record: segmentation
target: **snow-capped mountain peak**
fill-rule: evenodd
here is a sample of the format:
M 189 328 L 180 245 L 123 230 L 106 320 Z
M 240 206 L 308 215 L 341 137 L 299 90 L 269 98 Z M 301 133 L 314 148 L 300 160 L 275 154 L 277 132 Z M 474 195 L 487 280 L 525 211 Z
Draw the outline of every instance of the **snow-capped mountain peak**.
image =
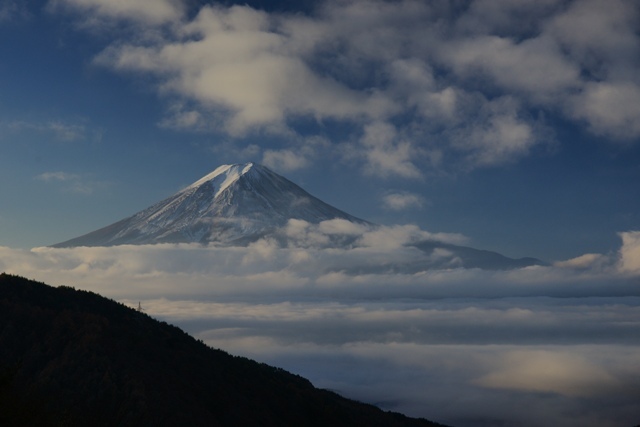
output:
M 181 243 L 204 243 L 245 244 L 271 234 L 286 225 L 290 219 L 298 219 L 313 223 L 334 219 L 342 219 L 359 223 L 367 223 L 321 201 L 287 179 L 256 163 L 223 165 L 172 196 L 130 217 L 103 228 L 71 240 L 54 245 L 56 247 L 87 246 L 109 246 L 126 244 Z
M 221 165 L 212 172 L 206 175 L 189 186 L 183 191 L 198 187 L 208 182 L 217 189 L 215 196 L 216 197 L 223 191 L 252 169 L 256 169 L 261 168 L 261 166 L 257 166 L 253 163 L 247 163 L 245 164 L 239 164 Z
M 340 227 L 344 229 L 345 221 L 360 224 L 349 229 L 375 230 L 377 226 L 339 210 L 318 199 L 287 179 L 258 164 L 248 163 L 221 166 L 172 196 L 121 221 L 79 237 L 52 246 L 55 247 L 96 246 L 110 246 L 127 244 L 192 243 L 235 245 L 245 245 L 267 236 L 286 245 L 297 243 L 287 233 L 287 226 L 294 224 L 326 224 L 334 220 L 342 220 Z M 391 265 L 386 262 L 349 267 L 355 272 L 389 271 L 403 271 L 411 274 L 438 266 L 459 266 L 494 269 L 515 268 L 540 264 L 539 260 L 527 258 L 511 259 L 496 253 L 430 240 L 408 244 L 427 255 L 414 262 L 408 261 Z M 327 244 L 350 246 L 359 238 L 348 233 L 343 236 L 333 233 Z M 435 252 L 448 255 L 434 257 Z M 351 271 L 348 267 L 340 271 Z

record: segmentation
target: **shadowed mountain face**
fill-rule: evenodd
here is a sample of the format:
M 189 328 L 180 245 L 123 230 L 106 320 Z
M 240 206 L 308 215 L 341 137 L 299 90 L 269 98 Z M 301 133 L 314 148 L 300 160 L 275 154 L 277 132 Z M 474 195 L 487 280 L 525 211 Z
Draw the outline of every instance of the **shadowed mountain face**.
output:
M 537 265 L 546 265 L 543 261 L 530 257 L 518 258 L 516 259 L 505 256 L 496 252 L 478 249 L 435 241 L 422 241 L 411 245 L 430 255 L 439 250 L 441 256 L 448 255 L 449 260 L 454 259 L 450 267 L 478 268 L 488 270 L 506 270 L 520 268 Z M 412 273 L 420 271 L 421 266 L 414 266 Z
M 316 389 L 305 379 L 282 370 L 209 348 L 177 328 L 96 294 L 65 287 L 56 288 L 14 276 L 0 274 L 0 425 L 7 426 L 324 426 L 435 426 L 439 425 L 422 419 L 413 419 L 343 398 L 332 392 Z
M 278 229 L 286 225 L 289 219 L 300 219 L 314 224 L 333 219 L 342 219 L 359 223 L 367 223 L 331 206 L 314 197 L 295 184 L 263 166 L 252 163 L 221 166 L 211 173 L 174 195 L 130 217 L 85 235 L 57 244 L 52 247 L 105 246 L 129 244 L 182 243 L 199 243 L 246 244 L 273 233 Z

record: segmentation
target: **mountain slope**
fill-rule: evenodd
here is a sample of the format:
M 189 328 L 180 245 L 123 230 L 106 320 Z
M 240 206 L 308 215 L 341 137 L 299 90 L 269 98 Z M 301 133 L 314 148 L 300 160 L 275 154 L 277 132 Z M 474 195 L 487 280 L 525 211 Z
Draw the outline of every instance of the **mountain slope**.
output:
M 265 167 L 254 163 L 221 166 L 171 197 L 118 222 L 76 238 L 52 246 L 57 248 L 87 246 L 109 246 L 129 244 L 185 243 L 218 244 L 242 247 L 267 236 L 282 247 L 294 247 L 306 245 L 288 233 L 287 226 L 293 224 L 317 225 L 329 220 L 344 220 L 338 229 L 359 229 L 356 233 L 330 232 L 312 243 L 319 247 L 345 248 L 357 246 L 360 235 L 380 227 L 333 207 L 311 195 L 295 184 Z M 449 244 L 438 241 L 425 241 L 411 244 L 425 253 L 424 259 L 417 262 L 389 265 L 352 265 L 344 271 L 395 271 L 408 273 L 441 268 L 461 268 L 507 269 L 544 264 L 539 260 L 531 258 L 512 259 L 493 252 Z
M 282 370 L 212 349 L 177 328 L 93 293 L 65 287 L 55 288 L 18 277 L 0 274 L 0 426 L 243 426 L 438 426 L 424 419 L 413 419 L 343 398 L 332 392 L 316 389 L 305 379 Z
M 287 179 L 258 164 L 246 164 L 224 165 L 172 196 L 130 217 L 85 235 L 57 244 L 52 247 L 107 246 L 127 244 L 182 243 L 201 243 L 246 244 L 265 236 L 284 226 L 289 219 L 301 219 L 313 224 L 332 219 L 341 219 L 361 223 L 365 221 L 352 216 L 321 201 Z
M 411 245 L 428 254 L 432 254 L 439 250 L 441 259 L 450 263 L 449 267 L 479 268 L 489 270 L 504 270 L 520 268 L 537 265 L 546 265 L 546 263 L 536 258 L 531 257 L 517 258 L 510 258 L 493 251 L 483 250 L 465 246 L 456 245 L 435 241 L 422 241 Z M 422 271 L 414 268 L 412 272 Z

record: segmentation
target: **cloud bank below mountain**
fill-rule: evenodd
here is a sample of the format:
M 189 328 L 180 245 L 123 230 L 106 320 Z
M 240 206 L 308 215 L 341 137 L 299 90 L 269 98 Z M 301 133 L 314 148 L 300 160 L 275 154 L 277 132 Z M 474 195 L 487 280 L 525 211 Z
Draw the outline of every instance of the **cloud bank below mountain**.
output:
M 215 347 L 277 365 L 307 377 L 320 386 L 391 409 L 462 427 L 505 423 L 511 425 L 603 426 L 634 425 L 640 391 L 640 372 L 637 367 L 640 345 L 637 333 L 640 322 L 639 232 L 621 233 L 622 245 L 615 254 L 590 254 L 549 265 L 502 271 L 442 267 L 411 274 L 392 271 L 373 273 L 351 267 L 406 261 L 420 252 L 406 245 L 412 233 L 402 227 L 385 229 L 387 245 L 364 245 L 343 249 L 308 246 L 283 247 L 270 240 L 261 240 L 247 247 L 176 245 L 126 246 L 58 249 L 37 247 L 29 251 L 0 248 L 0 269 L 58 285 L 63 284 L 94 291 L 136 307 L 139 301 L 148 314 L 176 324 Z M 305 242 L 321 240 L 322 232 L 334 232 L 337 224 L 323 224 L 310 231 L 304 227 L 295 228 Z
M 572 297 L 637 295 L 640 291 L 635 280 L 640 270 L 640 232 L 621 232 L 622 244 L 616 254 L 588 254 L 548 266 L 534 266 L 503 271 L 461 268 L 456 256 L 446 249 L 435 249 L 429 254 L 411 245 L 426 239 L 445 244 L 466 242 L 465 237 L 457 234 L 431 233 L 410 225 L 372 228 L 342 220 L 329 220 L 314 225 L 301 220 L 291 220 L 281 233 L 288 237 L 287 245 L 269 238 L 259 240 L 245 247 L 187 244 L 131 245 L 109 247 L 83 247 L 58 249 L 46 247 L 23 251 L 4 248 L 0 266 L 8 272 L 46 279 L 51 284 L 75 283 L 79 280 L 103 284 L 129 282 L 126 288 L 116 292 L 118 285 L 112 285 L 110 295 L 127 298 L 129 289 L 140 296 L 146 292 L 179 295 L 187 290 L 223 296 L 252 294 L 256 296 L 292 292 L 302 295 L 323 297 L 338 292 L 343 296 L 374 298 L 506 297 L 527 296 Z M 329 242 L 346 235 L 351 243 L 339 248 Z M 423 269 L 409 272 L 399 267 L 420 261 Z M 179 276 L 182 287 L 173 286 Z

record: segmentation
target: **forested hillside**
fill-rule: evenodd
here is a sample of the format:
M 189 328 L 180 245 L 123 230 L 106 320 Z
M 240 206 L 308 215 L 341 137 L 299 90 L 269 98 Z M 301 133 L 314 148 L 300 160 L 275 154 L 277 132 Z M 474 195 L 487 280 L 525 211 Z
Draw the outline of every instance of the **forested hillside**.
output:
M 282 370 L 210 348 L 178 328 L 156 320 L 143 313 L 93 293 L 66 287 L 57 288 L 3 273 L 0 277 L 0 426 L 241 426 L 437 426 L 432 422 L 383 411 L 373 406 L 345 399 L 332 392 L 315 388 L 305 379 Z

